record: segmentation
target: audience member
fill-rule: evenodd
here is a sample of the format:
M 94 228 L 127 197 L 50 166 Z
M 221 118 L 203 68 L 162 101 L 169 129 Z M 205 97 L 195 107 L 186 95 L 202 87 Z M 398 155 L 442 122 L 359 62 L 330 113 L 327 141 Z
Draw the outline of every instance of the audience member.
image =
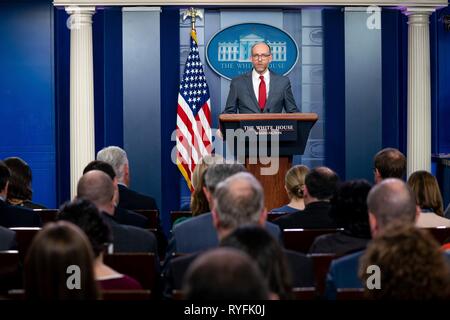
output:
M 137 290 L 142 289 L 141 285 L 134 279 L 126 275 L 121 274 L 104 264 L 103 260 L 106 249 L 112 242 L 112 236 L 110 228 L 103 219 L 95 205 L 88 200 L 80 199 L 76 199 L 71 202 L 68 202 L 62 206 L 59 212 L 59 219 L 71 222 L 76 225 L 85 233 L 89 240 L 95 257 L 94 264 L 94 274 L 100 288 L 104 290 Z
M 385 230 L 371 242 L 361 259 L 359 275 L 365 284 L 365 293 L 369 298 L 379 300 L 441 300 L 450 298 L 450 272 L 446 261 L 440 250 L 437 242 L 429 233 L 409 225 L 392 225 Z M 375 281 L 368 278 L 374 273 L 368 269 L 374 265 L 379 266 L 379 288 L 370 290 L 366 284 L 376 285 Z
M 282 212 L 285 213 L 291 213 L 306 209 L 305 208 L 304 195 L 305 179 L 306 175 L 309 171 L 309 167 L 302 165 L 296 165 L 289 169 L 286 174 L 285 179 L 285 189 L 289 198 L 290 202 L 286 205 L 279 208 L 272 209 L 271 212 L 274 213 Z
M 355 251 L 364 249 L 371 238 L 367 206 L 367 196 L 372 186 L 366 180 L 353 180 L 341 184 L 336 193 L 331 200 L 331 208 L 330 215 L 337 225 L 344 228 L 344 230 L 333 234 L 327 234 L 316 238 L 310 249 L 310 253 L 333 253 L 337 255 L 341 255 Z
M 0 225 L 7 228 L 16 227 L 41 227 L 42 223 L 39 215 L 31 210 L 23 208 L 16 206 L 12 206 L 6 203 L 9 185 L 9 181 L 11 176 L 10 171 L 4 162 L 0 160 Z
M 30 247 L 25 260 L 25 292 L 27 299 L 34 300 L 94 300 L 100 297 L 94 276 L 93 263 L 94 260 L 92 250 L 86 237 L 82 231 L 76 226 L 67 222 L 59 222 L 57 223 L 49 223 L 36 235 Z
M 442 226 L 450 227 L 450 220 L 443 217 L 443 202 L 438 183 L 435 177 L 426 171 L 417 171 L 412 173 L 407 182 L 415 194 L 416 198 L 416 203 L 420 208 L 421 211 L 416 223 L 418 227 L 428 228 Z
M 251 225 L 239 227 L 221 241 L 221 246 L 234 248 L 246 252 L 257 264 L 265 279 L 272 294 L 283 300 L 291 298 L 291 293 L 292 285 L 290 272 L 286 258 L 278 242 L 265 230 L 259 226 Z
M 117 204 L 119 201 L 118 180 L 114 170 L 112 166 L 104 161 L 94 160 L 89 163 L 84 169 L 83 174 L 93 170 L 97 170 L 102 171 L 108 175 L 112 179 L 114 187 L 114 203 L 116 204 L 115 209 L 114 215 L 116 219 L 120 224 L 124 224 L 144 228 L 149 228 L 149 222 L 147 218 L 140 214 L 118 207 Z
M 146 252 L 157 253 L 157 244 L 155 236 L 150 232 L 144 229 L 132 226 L 122 225 L 117 222 L 114 217 L 115 208 L 114 199 L 114 188 L 113 183 L 109 176 L 103 172 L 98 170 L 94 170 L 88 172 L 81 177 L 78 183 L 77 190 L 77 198 L 85 199 L 89 200 L 96 205 L 102 216 L 106 222 L 111 228 L 113 236 L 113 248 L 114 252 Z
M 398 150 L 393 148 L 386 148 L 381 150 L 375 155 L 374 160 L 374 179 L 376 184 L 387 178 L 394 178 L 403 179 L 406 173 L 406 159 L 404 155 Z
M 329 168 L 325 167 L 318 167 L 309 171 L 305 178 L 304 195 L 305 209 L 301 211 L 289 214 L 279 218 L 274 221 L 281 229 L 303 228 L 307 229 L 328 228 L 337 228 L 336 224 L 329 215 L 329 212 L 331 208 L 330 199 L 336 190 L 339 179 L 336 173 Z
M 113 167 L 118 179 L 119 199 L 118 207 L 130 210 L 144 209 L 151 210 L 158 210 L 156 202 L 154 198 L 137 192 L 129 188 L 130 186 L 130 172 L 129 163 L 126 152 L 118 146 L 110 146 L 105 148 L 104 148 L 97 153 L 97 160 L 103 161 L 108 163 Z
M 32 202 L 32 197 L 33 193 L 32 186 L 32 173 L 31 169 L 27 163 L 23 159 L 16 157 L 9 157 L 4 160 L 4 162 L 9 169 L 11 174 L 9 182 L 8 192 L 7 196 L 7 200 L 9 204 L 17 206 L 21 206 L 32 209 L 46 209 L 46 207 L 42 205 Z
M 197 216 L 201 214 L 210 212 L 209 204 L 204 191 L 206 189 L 205 182 L 205 174 L 208 168 L 212 165 L 223 163 L 224 161 L 223 157 L 219 155 L 209 155 L 202 158 L 195 168 L 192 177 L 192 185 L 194 190 L 191 197 L 191 210 L 193 216 Z
M 256 178 L 249 173 L 245 172 L 239 172 L 229 177 L 222 182 L 218 184 L 214 191 L 213 203 L 211 207 L 213 207 L 211 228 L 215 228 L 217 240 L 221 241 L 239 227 L 246 225 L 254 225 L 260 227 L 266 227 L 267 231 L 270 232 L 266 221 L 267 213 L 264 207 L 264 196 L 262 187 Z M 301 286 L 313 286 L 314 284 L 311 260 L 302 254 L 289 251 L 284 251 L 289 261 L 290 266 L 294 274 L 294 284 Z M 165 270 L 166 287 L 164 291 L 166 296 L 170 296 L 171 290 L 180 288 L 182 280 L 187 268 L 200 252 L 177 258 L 170 262 Z M 206 173 L 210 173 L 209 170 L 213 170 L 220 169 L 213 165 Z M 274 239 L 279 239 L 277 233 L 271 232 Z M 231 170 L 230 167 L 225 170 Z
M 7 228 L 0 226 L 0 251 L 15 250 L 17 249 L 17 245 L 15 232 Z
M 371 189 L 368 196 L 367 201 L 369 216 L 369 222 L 372 238 L 376 238 L 381 231 L 387 227 L 394 224 L 413 225 L 420 211 L 416 206 L 415 197 L 412 191 L 405 182 L 399 179 L 391 178 L 382 181 Z M 360 280 L 357 276 L 360 257 L 364 254 L 364 251 L 360 251 L 332 261 L 327 277 L 326 286 L 326 295 L 328 299 L 335 299 L 338 288 L 362 288 L 362 284 Z
M 228 248 L 219 248 L 206 253 L 194 261 L 188 270 L 185 281 L 184 290 L 187 299 L 200 301 L 211 300 L 267 300 L 269 297 L 269 292 L 261 272 L 252 260 L 245 254 L 237 250 Z

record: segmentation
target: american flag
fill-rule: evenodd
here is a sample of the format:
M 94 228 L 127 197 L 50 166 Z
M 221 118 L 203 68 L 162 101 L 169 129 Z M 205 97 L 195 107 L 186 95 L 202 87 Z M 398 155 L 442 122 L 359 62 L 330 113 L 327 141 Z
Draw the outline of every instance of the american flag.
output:
M 211 119 L 210 96 L 204 73 L 202 64 L 200 60 L 196 34 L 195 30 L 192 30 L 190 40 L 190 50 L 187 58 L 183 75 L 180 85 L 178 98 L 177 119 L 177 166 L 186 180 L 191 192 L 193 188 L 191 181 L 191 177 L 196 165 L 202 157 L 211 153 L 212 146 Z

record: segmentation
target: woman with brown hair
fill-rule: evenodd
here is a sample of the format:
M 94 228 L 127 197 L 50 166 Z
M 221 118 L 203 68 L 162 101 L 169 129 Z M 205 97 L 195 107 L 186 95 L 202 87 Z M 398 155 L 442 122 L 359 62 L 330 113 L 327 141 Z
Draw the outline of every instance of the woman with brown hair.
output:
M 310 169 L 304 165 L 295 165 L 286 172 L 285 179 L 285 189 L 289 198 L 290 202 L 286 205 L 279 208 L 272 209 L 271 212 L 276 213 L 278 212 L 291 213 L 303 210 L 305 207 L 303 196 L 303 194 L 305 183 L 305 178 Z
M 449 294 L 450 282 L 450 272 L 446 260 L 435 239 L 427 232 L 413 226 L 394 225 L 389 227 L 378 236 L 372 240 L 360 261 L 359 275 L 365 285 L 365 293 L 368 298 L 380 300 L 423 300 L 446 299 L 450 298 Z M 379 278 L 377 278 L 373 266 L 377 266 L 379 270 Z M 372 289 L 368 288 L 368 284 L 373 285 Z
M 408 184 L 413 191 L 416 197 L 416 204 L 420 207 L 421 211 L 416 223 L 417 227 L 428 228 L 442 226 L 450 227 L 450 220 L 443 217 L 443 202 L 439 186 L 435 177 L 427 171 L 417 171 L 412 173 L 408 180 Z
M 48 223 L 36 236 L 32 243 L 25 260 L 25 294 L 28 300 L 96 300 L 99 296 L 99 292 L 95 280 L 93 266 L 94 256 L 88 240 L 84 233 L 76 226 L 67 222 Z
M 32 203 L 32 197 L 33 193 L 32 186 L 32 173 L 31 169 L 27 163 L 22 159 L 18 157 L 9 157 L 4 160 L 4 162 L 11 172 L 11 176 L 9 180 L 7 199 L 8 203 L 12 205 L 21 206 L 32 209 L 46 209 L 46 207 L 36 203 Z

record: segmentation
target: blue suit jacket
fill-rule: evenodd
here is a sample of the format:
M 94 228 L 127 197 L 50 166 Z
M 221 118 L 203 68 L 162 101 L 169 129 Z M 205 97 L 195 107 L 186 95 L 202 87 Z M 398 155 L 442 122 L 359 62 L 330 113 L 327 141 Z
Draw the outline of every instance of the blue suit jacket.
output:
M 210 213 L 206 213 L 182 222 L 175 226 L 172 231 L 173 237 L 169 245 L 169 254 L 176 252 L 177 253 L 192 253 L 217 247 L 219 244 L 218 235 L 213 225 L 212 214 Z M 272 236 L 279 240 L 281 235 L 279 227 L 270 222 L 266 222 L 266 228 Z
M 326 284 L 325 297 L 330 300 L 335 300 L 336 298 L 338 288 L 363 288 L 362 283 L 358 276 L 359 264 L 359 258 L 363 255 L 365 251 L 364 250 L 340 258 L 332 261 L 329 271 L 327 275 Z
M 254 92 L 252 80 L 252 72 L 248 72 L 236 78 L 231 81 L 229 93 L 223 113 L 261 113 L 261 110 Z M 270 71 L 270 82 L 269 93 L 263 113 L 280 113 L 284 110 L 289 113 L 299 112 L 294 99 L 289 78 L 285 76 L 278 75 Z

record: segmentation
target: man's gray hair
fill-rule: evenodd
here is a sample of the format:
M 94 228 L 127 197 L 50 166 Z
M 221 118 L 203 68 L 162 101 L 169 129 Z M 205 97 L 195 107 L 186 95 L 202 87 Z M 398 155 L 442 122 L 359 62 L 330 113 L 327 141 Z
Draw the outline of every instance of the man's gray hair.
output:
M 394 223 L 409 224 L 414 224 L 416 216 L 416 202 L 415 195 L 407 184 L 401 180 L 396 178 L 388 178 L 373 187 L 368 195 L 367 202 L 369 212 L 374 215 L 381 230 L 382 229 Z
M 113 167 L 119 181 L 119 182 L 123 182 L 124 174 L 124 164 L 128 164 L 128 160 L 126 152 L 122 148 L 115 146 L 110 146 L 105 148 L 104 148 L 97 153 L 97 160 L 103 161 L 110 164 Z
M 234 229 L 242 225 L 249 224 L 257 224 L 264 207 L 264 195 L 262 187 L 258 180 L 252 174 L 245 172 L 240 172 L 228 178 L 224 181 L 218 184 L 214 194 L 214 206 L 219 218 L 221 227 L 229 229 Z
M 216 164 L 211 166 L 206 170 L 205 177 L 205 185 L 209 192 L 214 193 L 215 190 L 218 184 L 234 174 L 241 172 L 245 172 L 246 170 L 244 166 L 240 164 L 234 163 L 224 163 L 222 164 Z

